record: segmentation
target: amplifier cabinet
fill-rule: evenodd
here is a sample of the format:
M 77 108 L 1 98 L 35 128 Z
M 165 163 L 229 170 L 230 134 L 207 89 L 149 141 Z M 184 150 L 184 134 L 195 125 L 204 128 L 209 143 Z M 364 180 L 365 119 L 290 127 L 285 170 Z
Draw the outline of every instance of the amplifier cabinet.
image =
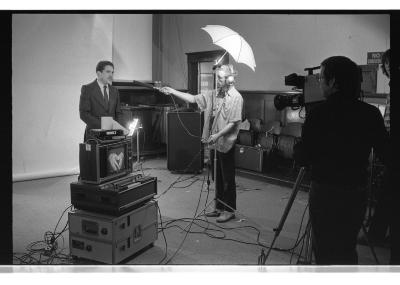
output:
M 204 116 L 203 112 L 171 112 L 167 112 L 167 166 L 168 170 L 183 173 L 200 173 L 203 169 L 203 162 L 204 158 L 203 147 L 201 140 Z
M 259 172 L 263 171 L 264 158 L 266 157 L 267 151 L 263 148 L 247 146 L 236 144 L 235 147 L 235 167 Z
M 68 214 L 69 228 L 69 240 L 70 254 L 76 257 L 83 258 L 109 264 L 116 264 L 121 262 L 156 241 L 158 236 L 157 229 L 158 221 L 156 201 L 151 201 L 141 207 L 123 215 L 118 217 L 94 213 L 81 210 L 76 210 Z
M 240 130 L 238 134 L 237 142 L 239 145 L 254 146 L 256 141 L 256 134 L 254 131 L 250 130 Z

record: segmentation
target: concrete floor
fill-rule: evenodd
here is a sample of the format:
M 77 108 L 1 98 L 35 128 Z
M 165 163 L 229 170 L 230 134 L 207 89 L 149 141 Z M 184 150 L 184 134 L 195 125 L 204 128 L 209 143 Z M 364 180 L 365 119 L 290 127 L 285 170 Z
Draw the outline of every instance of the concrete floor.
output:
M 202 233 L 203 229 L 193 224 L 191 230 L 201 233 L 192 233 L 188 234 L 180 250 L 168 264 L 175 265 L 257 265 L 257 260 L 261 250 L 259 245 L 241 243 L 235 240 L 250 243 L 257 243 L 257 228 L 260 233 L 259 241 L 269 246 L 274 236 L 273 228 L 277 227 L 291 193 L 293 189 L 285 187 L 274 185 L 258 179 L 237 175 L 236 179 L 237 187 L 237 203 L 238 207 L 235 219 L 219 226 L 232 229 L 224 229 L 220 232 L 208 230 L 207 233 L 220 236 L 225 233 L 225 239 L 216 239 Z M 13 244 L 14 253 L 24 253 L 28 244 L 34 241 L 43 240 L 44 232 L 53 230 L 63 210 L 70 205 L 70 195 L 69 184 L 77 180 L 77 176 L 69 176 L 54 178 L 13 183 Z M 191 174 L 184 175 L 172 174 L 166 168 L 166 158 L 152 158 L 143 163 L 144 174 L 158 177 L 158 194 L 164 192 L 179 176 L 181 180 L 190 178 L 176 185 L 157 199 L 162 215 L 163 222 L 175 219 L 192 218 L 199 202 L 198 212 L 201 212 L 206 204 L 207 188 L 206 182 L 202 190 L 203 177 L 208 173 L 200 174 L 193 178 Z M 302 215 L 307 204 L 308 193 L 299 191 L 282 231 L 274 247 L 289 248 L 294 245 L 299 228 Z M 159 263 L 165 255 L 165 242 L 161 231 L 157 240 L 152 247 L 124 262 L 128 264 L 154 265 Z M 185 232 L 175 226 L 164 230 L 168 246 L 167 257 L 164 262 L 174 255 L 185 236 Z M 289 265 L 291 255 L 287 252 L 282 252 L 273 250 L 266 264 L 273 265 Z M 375 265 L 374 260 L 369 248 L 365 246 L 358 246 L 360 264 L 367 265 Z M 387 248 L 375 248 L 381 264 L 388 264 L 389 252 Z M 63 235 L 65 243 L 60 240 L 60 248 L 65 247 L 64 253 L 68 254 L 68 230 Z M 60 221 L 58 230 L 62 229 L 67 221 L 67 214 Z M 77 264 L 98 264 L 95 262 L 78 259 Z M 208 202 L 214 198 L 214 189 L 211 183 Z M 190 223 L 181 221 L 173 224 L 185 227 Z M 215 223 L 215 218 L 207 218 L 210 222 Z M 297 257 L 293 256 L 292 264 L 296 263 Z M 214 225 L 209 227 L 215 229 Z

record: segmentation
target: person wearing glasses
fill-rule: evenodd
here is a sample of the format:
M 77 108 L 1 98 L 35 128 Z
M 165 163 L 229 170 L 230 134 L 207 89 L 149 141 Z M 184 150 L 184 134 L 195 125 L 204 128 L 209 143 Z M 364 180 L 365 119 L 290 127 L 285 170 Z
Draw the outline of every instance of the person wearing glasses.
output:
M 295 158 L 301 165 L 311 167 L 311 188 L 309 196 L 309 211 L 313 236 L 312 244 L 317 265 L 341 265 L 358 263 L 358 256 L 356 251 L 357 237 L 362 225 L 366 210 L 366 192 L 368 159 L 372 147 L 380 158 L 384 158 L 383 152 L 387 138 L 387 134 L 382 116 L 378 108 L 359 100 L 361 87 L 361 73 L 359 67 L 349 58 L 342 56 L 335 56 L 325 59 L 321 64 L 319 81 L 321 91 L 326 100 L 307 112 L 305 122 L 303 126 L 301 143 L 295 146 Z

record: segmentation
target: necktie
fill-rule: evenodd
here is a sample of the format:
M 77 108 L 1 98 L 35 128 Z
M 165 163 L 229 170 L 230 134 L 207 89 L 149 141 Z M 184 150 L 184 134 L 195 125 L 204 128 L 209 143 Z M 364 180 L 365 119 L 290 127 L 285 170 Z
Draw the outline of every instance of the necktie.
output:
M 105 103 L 108 109 L 109 97 L 108 99 L 107 87 L 105 84 L 103 88 L 104 88 L 104 97 Z

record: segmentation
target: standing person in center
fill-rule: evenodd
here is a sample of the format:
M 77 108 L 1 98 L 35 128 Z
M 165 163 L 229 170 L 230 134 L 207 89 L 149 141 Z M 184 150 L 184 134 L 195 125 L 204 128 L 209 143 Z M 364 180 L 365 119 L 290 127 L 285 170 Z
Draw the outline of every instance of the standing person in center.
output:
M 239 126 L 242 120 L 243 99 L 241 95 L 234 86 L 234 78 L 236 75 L 232 65 L 222 65 L 216 70 L 217 76 L 217 94 L 213 92 L 195 95 L 195 96 L 175 90 L 169 87 L 164 87 L 160 90 L 166 94 L 172 94 L 190 103 L 196 103 L 202 111 L 205 111 L 205 121 L 203 129 L 202 141 L 211 144 L 216 144 L 217 163 L 216 188 L 216 200 L 215 209 L 211 212 L 205 214 L 209 217 L 217 217 L 216 222 L 227 222 L 235 217 L 234 213 L 236 206 L 235 160 L 234 162 L 235 150 L 235 144 L 239 130 Z

